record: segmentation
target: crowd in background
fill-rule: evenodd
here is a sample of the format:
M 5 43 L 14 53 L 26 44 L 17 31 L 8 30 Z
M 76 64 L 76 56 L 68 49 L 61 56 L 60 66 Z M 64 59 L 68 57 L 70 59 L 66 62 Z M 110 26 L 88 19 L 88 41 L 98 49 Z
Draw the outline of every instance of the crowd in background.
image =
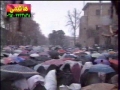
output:
M 10 45 L 3 48 L 2 47 L 1 56 L 1 89 L 4 90 L 118 90 L 118 52 L 114 50 L 111 49 L 107 50 L 103 50 L 102 51 L 100 47 L 92 48 L 84 48 L 80 49 L 78 48 L 74 48 L 54 47 L 46 48 L 39 46 L 33 46 L 29 45 L 25 46 L 20 46 Z

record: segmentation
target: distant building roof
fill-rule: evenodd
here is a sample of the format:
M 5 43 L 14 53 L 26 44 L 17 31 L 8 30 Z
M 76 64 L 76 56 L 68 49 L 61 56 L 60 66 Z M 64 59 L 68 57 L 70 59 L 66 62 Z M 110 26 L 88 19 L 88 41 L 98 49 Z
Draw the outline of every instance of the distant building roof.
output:
M 101 3 L 87 3 L 83 8 L 82 10 L 84 10 L 90 6 L 88 5 L 100 5 Z M 102 5 L 111 5 L 111 3 L 104 3 L 102 2 Z

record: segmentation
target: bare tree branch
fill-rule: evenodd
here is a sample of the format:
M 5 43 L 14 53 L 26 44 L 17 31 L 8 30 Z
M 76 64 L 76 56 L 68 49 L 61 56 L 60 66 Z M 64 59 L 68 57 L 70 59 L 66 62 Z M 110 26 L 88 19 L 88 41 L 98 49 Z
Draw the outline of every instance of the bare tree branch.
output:
M 71 25 L 74 30 L 74 23 L 72 19 L 72 16 L 70 15 L 70 11 L 68 11 L 69 22 L 71 22 Z
M 81 11 L 79 14 L 78 11 L 77 12 L 76 8 L 74 8 L 73 13 L 72 15 L 69 10 L 68 13 L 68 21 L 66 26 L 68 26 L 72 27 L 72 29 L 74 33 L 74 46 L 76 42 L 76 31 L 79 26 L 79 22 Z

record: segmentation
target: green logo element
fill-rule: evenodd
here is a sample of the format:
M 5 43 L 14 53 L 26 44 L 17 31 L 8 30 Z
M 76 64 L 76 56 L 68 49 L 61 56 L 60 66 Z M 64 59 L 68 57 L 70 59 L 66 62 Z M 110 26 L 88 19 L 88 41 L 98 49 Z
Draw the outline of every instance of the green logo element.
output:
M 8 13 L 7 16 L 8 17 L 12 18 L 13 16 L 13 14 L 12 13 Z
M 30 17 L 32 16 L 28 13 L 26 14 L 22 13 L 20 14 L 15 14 L 15 17 Z
M 24 17 L 24 14 L 15 14 L 16 17 Z

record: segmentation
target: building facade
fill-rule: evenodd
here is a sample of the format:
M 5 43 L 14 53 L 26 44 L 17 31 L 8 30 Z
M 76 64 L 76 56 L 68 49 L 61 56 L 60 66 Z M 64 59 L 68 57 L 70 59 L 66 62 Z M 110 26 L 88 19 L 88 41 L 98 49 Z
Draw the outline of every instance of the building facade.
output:
M 114 17 L 112 20 L 110 16 L 111 16 L 111 3 L 87 3 L 84 7 L 83 9 L 84 13 L 84 17 L 83 15 L 80 19 L 79 35 L 79 41 L 81 45 L 85 47 L 88 46 L 92 47 L 95 44 L 104 45 L 108 42 L 109 42 L 112 44 L 114 44 L 114 38 L 111 39 L 111 42 L 110 40 L 110 39 L 105 37 L 101 35 L 103 34 L 102 33 L 110 34 L 109 30 L 109 26 L 111 25 L 114 26 L 118 24 L 117 21 L 117 17 L 114 11 L 113 17 L 114 15 Z

